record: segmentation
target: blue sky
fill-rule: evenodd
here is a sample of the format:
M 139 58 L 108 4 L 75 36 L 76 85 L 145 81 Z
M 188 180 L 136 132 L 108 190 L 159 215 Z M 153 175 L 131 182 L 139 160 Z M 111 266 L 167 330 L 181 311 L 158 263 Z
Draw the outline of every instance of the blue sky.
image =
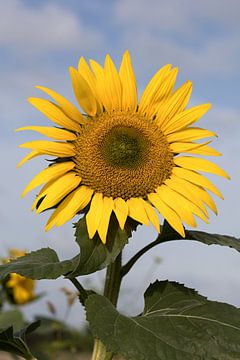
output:
M 29 211 L 35 194 L 29 194 L 24 200 L 20 200 L 20 194 L 26 183 L 45 165 L 43 159 L 30 161 L 23 169 L 16 170 L 16 164 L 26 153 L 17 147 L 21 142 L 36 138 L 33 134 L 14 134 L 15 127 L 27 125 L 48 125 L 48 121 L 34 110 L 26 101 L 27 97 L 40 95 L 33 85 L 43 85 L 54 89 L 74 101 L 68 73 L 68 66 L 76 66 L 80 55 L 102 62 L 106 53 L 110 53 L 118 65 L 125 48 L 131 52 L 140 92 L 157 69 L 166 63 L 179 66 L 178 84 L 189 79 L 193 81 L 192 105 L 204 102 L 212 102 L 213 108 L 199 124 L 217 132 L 219 136 L 214 145 L 224 155 L 215 161 L 229 172 L 232 178 L 231 182 L 211 177 L 225 196 L 225 202 L 215 199 L 219 210 L 219 217 L 212 215 L 210 225 L 199 224 L 199 229 L 239 236 L 239 216 L 238 205 L 240 201 L 239 146 L 240 124 L 239 93 L 240 73 L 239 69 L 240 51 L 240 2 L 236 0 L 204 0 L 196 2 L 189 0 L 124 0 L 118 1 L 36 0 L 10 0 L 2 2 L 0 17 L 0 66 L 1 138 L 0 148 L 2 169 L 0 180 L 0 191 L 2 203 L 0 210 L 1 236 L 1 249 L 3 253 L 11 246 L 33 250 L 43 246 L 51 246 L 59 252 L 61 258 L 68 258 L 76 253 L 77 248 L 73 240 L 73 231 L 70 224 L 46 234 L 43 230 L 48 214 L 37 216 Z M 124 284 L 121 306 L 137 312 L 141 304 L 140 291 L 156 278 L 176 280 L 196 288 L 203 294 L 220 301 L 226 301 L 239 306 L 240 273 L 240 255 L 230 249 L 203 246 L 195 243 L 174 242 L 163 245 L 142 259 Z M 48 299 L 56 302 L 60 315 L 65 305 L 57 289 L 67 282 L 62 280 L 55 283 L 49 281 L 40 283 L 39 290 L 47 289 Z M 127 257 L 156 236 L 153 229 L 142 228 L 126 249 Z M 30 313 L 46 312 L 45 298 L 38 304 L 29 306 Z M 160 256 L 163 260 L 154 271 L 151 265 L 155 256 Z M 92 280 L 96 286 L 100 286 L 103 276 L 101 272 Z M 77 326 L 76 305 L 70 317 L 71 322 Z M 143 280 L 136 281 L 137 276 Z

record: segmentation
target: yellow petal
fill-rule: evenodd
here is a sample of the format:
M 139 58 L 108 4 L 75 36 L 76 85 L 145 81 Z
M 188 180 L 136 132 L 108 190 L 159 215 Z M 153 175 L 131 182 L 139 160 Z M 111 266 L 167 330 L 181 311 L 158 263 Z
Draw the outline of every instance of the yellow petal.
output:
M 75 96 L 78 102 L 81 107 L 88 115 L 93 116 L 96 114 L 97 110 L 97 104 L 95 98 L 91 89 L 87 82 L 80 74 L 77 70 L 72 67 L 69 68 L 72 84 Z
M 178 157 L 174 159 L 174 163 L 179 166 L 190 170 L 194 170 L 212 173 L 226 178 L 230 179 L 229 175 L 222 169 L 217 165 L 208 160 L 200 158 L 196 158 L 188 156 L 184 157 L 183 155 L 182 157 Z
M 206 190 L 196 185 L 195 186 L 195 192 L 199 194 L 200 195 L 203 202 L 217 215 L 218 213 L 216 206 L 213 200 Z M 192 185 L 194 186 L 193 183 Z
M 202 144 L 202 146 L 186 151 L 191 154 L 194 154 L 206 156 L 221 156 L 222 154 L 216 150 L 211 147 L 207 145 Z
M 155 211 L 151 204 L 150 205 L 147 201 L 143 200 L 144 207 L 148 217 L 150 221 L 153 225 L 158 233 L 160 233 L 160 225 L 158 216 Z
M 58 140 L 74 140 L 76 139 L 76 135 L 73 133 L 69 131 L 62 129 L 52 127 L 38 126 L 26 126 L 17 129 L 14 131 L 21 131 L 30 130 L 35 131 L 51 138 Z
M 186 127 L 194 123 L 200 119 L 211 107 L 210 103 L 206 104 L 204 104 L 196 106 L 177 114 L 171 119 L 165 122 L 161 125 L 161 129 L 164 133 L 165 135 L 170 134 L 185 128 Z
M 216 136 L 216 134 L 214 132 L 204 129 L 196 127 L 192 127 L 179 131 L 177 131 L 173 133 L 166 136 L 167 139 L 169 143 L 171 143 L 177 141 L 185 142 L 188 141 L 192 141 L 197 140 L 208 137 Z
M 125 201 L 121 198 L 117 198 L 115 199 L 114 200 L 114 206 L 113 210 L 116 215 L 117 219 L 119 223 L 120 228 L 123 230 L 125 225 L 126 220 L 128 215 L 128 206 Z
M 98 228 L 98 232 L 101 240 L 105 245 L 106 241 L 107 235 L 110 219 L 114 204 L 112 197 L 104 197 L 103 200 L 103 206 L 102 215 Z
M 20 148 L 29 148 L 33 150 L 35 150 L 43 154 L 52 155 L 50 156 L 65 157 L 73 156 L 76 154 L 76 150 L 73 144 L 67 143 L 58 142 L 54 142 L 42 140 L 38 140 L 34 141 L 28 142 L 19 145 Z
M 184 142 L 175 142 L 170 144 L 169 147 L 172 152 L 176 154 L 187 152 L 189 152 L 189 153 L 200 149 L 205 145 L 210 143 L 212 141 L 209 141 L 202 144 L 198 143 Z
M 176 81 L 178 70 L 177 68 L 173 68 L 169 74 L 167 76 L 162 83 L 159 84 L 159 88 L 158 89 L 157 88 L 155 93 L 152 97 L 146 110 L 146 115 L 150 118 L 157 114 L 167 100 L 169 99 Z M 158 124 L 160 123 L 158 118 Z
M 103 197 L 102 193 L 95 193 L 91 201 L 90 209 L 87 214 L 86 217 L 86 221 L 89 237 L 90 239 L 93 238 L 97 230 L 102 216 L 103 206 Z
M 181 221 L 179 217 L 174 210 L 173 210 L 161 200 L 160 196 L 156 193 L 151 193 L 149 194 L 148 195 L 148 199 L 159 212 L 168 222 L 182 237 L 185 237 L 185 232 Z
M 67 174 L 63 175 L 51 183 L 51 184 L 48 188 L 46 195 L 39 206 L 36 212 L 37 213 L 39 213 L 47 209 L 52 207 L 58 203 L 68 194 L 73 190 L 80 184 L 81 180 L 82 179 L 73 172 L 68 172 Z
M 96 87 L 98 95 L 104 107 L 107 111 L 111 111 L 112 106 L 111 101 L 106 94 L 106 82 L 104 70 L 100 64 L 99 64 L 95 61 L 91 59 L 90 60 L 90 64 L 96 78 Z
M 21 167 L 21 166 L 29 160 L 37 156 L 44 155 L 38 151 L 32 150 L 34 151 L 32 151 L 27 155 L 17 164 L 17 168 Z
M 194 203 L 191 199 L 189 199 L 186 197 L 181 193 L 181 194 L 176 191 L 171 189 L 172 188 L 167 188 L 172 192 L 173 196 L 177 199 L 177 202 L 179 202 L 179 206 L 185 207 L 186 211 L 187 211 L 192 214 L 194 214 L 206 223 L 208 223 L 208 219 L 209 217 L 207 212 L 206 209 L 202 210 L 202 206 L 199 206 Z M 189 225 L 195 227 L 196 225 L 195 218 L 194 220 L 194 225 L 191 225 L 189 222 Z
M 71 162 L 65 162 L 61 163 L 52 165 L 38 173 L 25 188 L 21 196 L 24 197 L 27 193 L 40 185 L 49 181 L 71 170 L 75 167 L 75 163 Z
M 131 198 L 129 199 L 128 199 L 126 203 L 127 203 L 129 211 L 128 215 L 140 223 L 144 224 L 148 226 L 149 224 L 149 220 L 144 206 L 140 198 Z
M 108 54 L 105 60 L 104 70 L 106 82 L 106 94 L 109 98 L 111 103 L 111 109 L 112 111 L 117 110 L 121 110 L 122 89 L 122 87 L 119 75 L 111 58 Z
M 223 196 L 222 195 L 212 182 L 202 175 L 190 170 L 184 169 L 179 167 L 175 167 L 172 169 L 172 173 L 176 175 L 176 176 L 184 179 L 192 183 L 203 187 L 206 188 L 218 196 L 222 199 L 223 199 Z
M 50 96 L 55 100 L 66 115 L 70 118 L 78 123 L 83 124 L 86 122 L 86 121 L 79 111 L 74 105 L 61 95 L 54 91 L 48 88 L 41 86 L 36 86 L 36 88 L 37 88 L 48 94 Z
M 53 213 L 49 219 L 46 225 L 45 230 L 47 231 L 51 229 L 54 225 L 58 226 L 62 225 L 71 219 L 81 210 L 85 208 L 90 201 L 93 193 L 93 190 L 85 186 L 80 186 L 64 199 Z
M 188 205 L 190 205 L 186 198 L 183 197 L 170 188 L 163 184 L 164 185 L 162 185 L 156 189 L 157 195 L 158 193 L 161 199 L 161 200 L 174 210 L 179 216 L 181 220 L 183 220 L 187 224 L 192 227 L 196 227 L 196 223 Z
M 172 65 L 168 64 L 159 69 L 158 71 L 152 78 L 146 87 L 140 99 L 139 107 L 138 112 L 144 115 L 148 107 L 151 100 L 158 91 L 166 77 L 170 74 L 171 66 Z
M 89 66 L 85 60 L 84 57 L 81 57 L 78 64 L 78 70 L 80 74 L 88 83 L 96 100 L 97 104 L 97 114 L 98 114 L 102 113 L 103 107 L 102 109 L 102 105 L 97 89 L 97 84 L 96 79 L 94 75 Z
M 39 98 L 29 98 L 28 101 L 48 118 L 55 123 L 63 127 L 64 128 L 71 130 L 78 131 L 80 130 L 79 124 L 74 121 L 67 116 L 57 105 L 47 100 Z
M 160 106 L 157 115 L 156 119 L 156 123 L 162 128 L 164 123 L 168 122 L 171 119 L 177 114 L 182 112 L 184 110 L 187 105 L 191 95 L 192 87 L 192 82 L 188 81 L 185 83 L 179 88 L 164 102 L 163 106 Z
M 122 110 L 127 111 L 131 110 L 132 111 L 136 111 L 137 107 L 138 98 L 136 80 L 134 72 L 131 61 L 131 59 L 130 55 L 128 51 L 126 51 L 123 56 L 122 61 L 119 72 L 120 79 L 122 84 Z
M 196 186 L 191 183 L 172 174 L 170 179 L 167 179 L 164 183 L 169 187 L 174 190 L 188 199 L 201 209 L 208 218 L 208 213 L 203 203 L 202 202 L 201 194 L 197 191 Z

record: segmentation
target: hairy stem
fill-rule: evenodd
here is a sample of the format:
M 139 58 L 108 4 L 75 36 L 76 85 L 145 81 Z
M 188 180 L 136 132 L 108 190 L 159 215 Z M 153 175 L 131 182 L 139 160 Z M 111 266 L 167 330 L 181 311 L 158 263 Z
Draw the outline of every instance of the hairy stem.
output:
M 85 302 L 88 296 L 87 292 L 84 288 L 76 278 L 69 278 L 69 279 L 79 292 L 79 299 L 82 305 L 84 305 Z
M 118 299 L 121 283 L 122 278 L 121 275 L 121 268 L 122 254 L 120 253 L 116 259 L 114 263 L 110 264 L 107 269 L 106 276 L 104 292 L 104 296 L 106 296 L 112 303 L 115 307 L 117 304 Z M 99 339 L 95 339 L 94 343 L 94 347 L 92 356 L 92 360 L 112 360 L 114 354 L 110 352 L 107 352 L 107 351 L 104 345 Z

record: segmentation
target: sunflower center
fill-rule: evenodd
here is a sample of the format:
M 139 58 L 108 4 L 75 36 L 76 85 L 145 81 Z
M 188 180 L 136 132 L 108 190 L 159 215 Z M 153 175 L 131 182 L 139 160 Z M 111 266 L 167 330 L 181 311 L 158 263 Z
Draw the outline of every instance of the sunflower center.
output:
M 82 129 L 74 143 L 76 150 L 76 154 L 73 159 L 76 164 L 76 170 L 82 179 L 82 184 L 92 188 L 95 192 L 99 192 L 106 196 L 115 198 L 120 197 L 126 200 L 132 197 L 146 197 L 148 193 L 152 192 L 166 180 L 171 175 L 173 164 L 173 155 L 170 149 L 166 138 L 157 125 L 145 117 L 137 113 L 121 112 L 106 113 L 94 118 L 90 119 Z
M 107 135 L 103 142 L 102 149 L 103 154 L 106 160 L 109 164 L 113 166 L 117 166 L 121 168 L 132 168 L 138 166 L 144 153 L 146 142 L 142 134 L 138 130 L 131 127 L 123 126 L 115 126 Z

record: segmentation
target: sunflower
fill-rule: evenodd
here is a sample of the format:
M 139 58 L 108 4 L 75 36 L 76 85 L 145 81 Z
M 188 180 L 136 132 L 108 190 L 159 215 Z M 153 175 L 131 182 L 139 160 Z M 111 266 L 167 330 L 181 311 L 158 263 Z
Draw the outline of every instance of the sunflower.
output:
M 23 143 L 20 147 L 33 150 L 18 165 L 36 156 L 45 155 L 53 157 L 51 165 L 36 175 L 23 192 L 23 196 L 31 190 L 44 184 L 33 204 L 33 208 L 39 213 L 51 208 L 55 208 L 46 225 L 47 231 L 54 226 L 61 226 L 80 212 L 85 213 L 88 232 L 90 239 L 97 233 L 104 244 L 105 243 L 111 215 L 114 213 L 122 230 L 128 217 L 146 225 L 152 224 L 160 233 L 160 221 L 158 213 L 184 238 L 183 222 L 192 227 L 197 226 L 194 215 L 208 223 L 207 207 L 217 214 L 217 209 L 208 191 L 222 198 L 221 192 L 212 183 L 198 171 L 216 174 L 228 178 L 226 172 L 210 161 L 192 155 L 217 156 L 221 154 L 208 145 L 211 137 L 216 135 L 211 131 L 191 126 L 209 110 L 211 104 L 203 104 L 186 109 L 192 90 L 192 83 L 188 81 L 178 88 L 174 89 L 178 69 L 168 64 L 162 67 L 153 77 L 142 94 L 139 104 L 135 77 L 128 50 L 123 56 L 119 71 L 116 68 L 110 56 L 106 56 L 103 67 L 93 60 L 88 64 L 82 56 L 77 69 L 70 67 L 70 75 L 75 96 L 83 112 L 79 110 L 61 95 L 46 87 L 36 86 L 56 102 L 40 98 L 28 98 L 31 104 L 57 125 L 53 127 L 37 126 L 27 126 L 16 130 L 33 130 L 54 140 L 39 140 Z M 198 141 L 208 137 L 208 141 L 202 143 Z
M 35 287 L 36 283 L 33 279 L 29 279 L 16 273 L 11 273 L 8 277 L 6 281 L 4 283 L 4 287 L 9 297 L 14 304 L 18 304 L 20 305 L 25 304 L 35 299 L 36 298 L 35 291 Z M 25 251 L 21 251 L 17 249 L 14 248 L 9 250 L 9 252 L 10 258 L 6 260 L 8 262 L 17 258 L 23 256 L 27 253 Z

